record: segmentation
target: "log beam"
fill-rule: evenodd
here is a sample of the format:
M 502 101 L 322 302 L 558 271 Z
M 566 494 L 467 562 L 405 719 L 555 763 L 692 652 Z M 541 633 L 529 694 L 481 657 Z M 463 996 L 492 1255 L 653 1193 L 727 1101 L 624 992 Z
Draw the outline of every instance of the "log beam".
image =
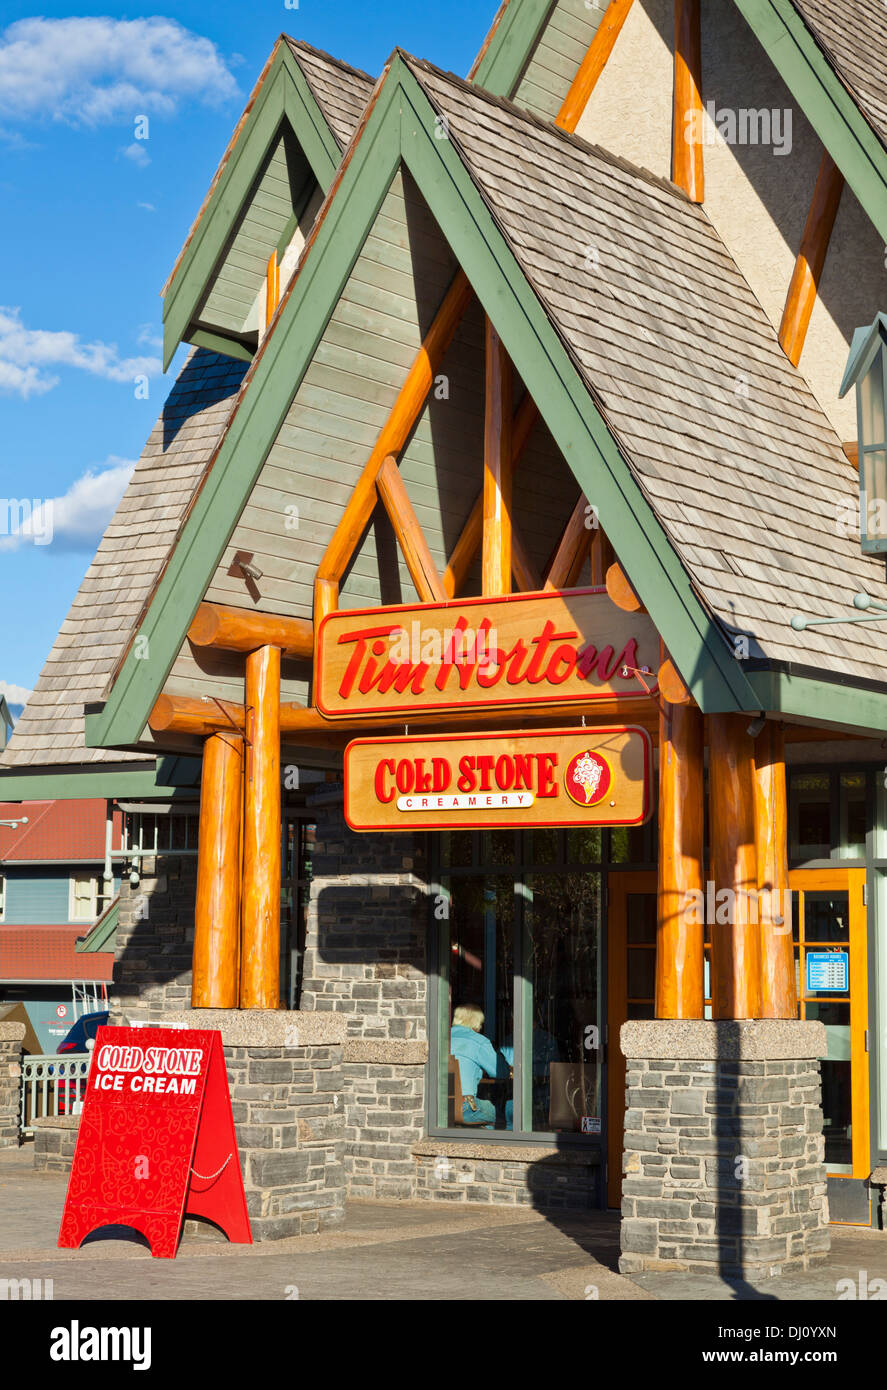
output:
M 575 131 L 597 82 L 611 54 L 616 41 L 632 7 L 633 0 L 611 0 L 575 77 L 555 122 L 557 126 L 571 133 Z
M 659 840 L 655 1017 L 665 1019 L 701 1019 L 704 1015 L 704 925 L 701 912 L 688 912 L 688 894 L 704 895 L 703 872 L 704 800 L 704 719 L 699 709 L 673 705 L 664 699 L 660 703 L 658 836 Z
M 755 841 L 755 778 L 753 741 L 747 731 L 749 715 L 716 714 L 709 717 L 710 847 L 711 873 L 716 896 L 723 894 L 716 914 L 729 920 L 711 922 L 711 986 L 714 1019 L 753 1019 L 761 1016 L 761 936 L 757 908 L 757 871 Z
M 419 599 L 423 602 L 446 602 L 447 595 L 394 457 L 389 455 L 381 465 L 377 480 L 378 492 L 389 516 Z
M 657 679 L 658 689 L 661 697 L 672 705 L 684 706 L 694 704 L 694 699 L 671 659 L 667 656 L 660 666 Z
M 245 701 L 247 712 L 247 746 L 244 791 L 240 1007 L 244 1009 L 277 1009 L 279 1005 L 281 842 L 280 718 L 280 649 L 266 646 L 246 657 Z
M 842 174 L 826 150 L 823 154 L 801 243 L 785 304 L 779 334 L 780 345 L 795 367 L 800 361 L 844 186 Z
M 481 489 L 457 541 L 443 576 L 443 584 L 449 598 L 453 598 L 461 592 L 482 542 L 483 528 L 483 489 Z M 512 429 L 512 474 L 516 469 L 539 417 L 539 412 L 528 391 L 515 412 Z
M 675 0 L 675 16 L 673 146 L 672 179 L 695 204 L 704 202 L 703 119 L 701 61 L 701 27 L 700 0 Z
M 314 630 L 312 621 L 204 602 L 199 607 L 188 631 L 188 638 L 195 646 L 247 653 L 272 645 L 280 648 L 290 658 L 311 659 L 314 648 Z
M 512 570 L 517 591 L 524 593 L 537 592 L 541 590 L 542 584 L 541 579 L 518 531 L 512 523 Z
M 201 787 L 192 979 L 192 1007 L 235 1009 L 239 1001 L 240 897 L 243 739 L 235 733 L 216 732 L 207 738 L 204 748 Z
M 619 563 L 614 563 L 607 569 L 605 584 L 609 596 L 612 602 L 623 611 L 644 613 L 646 609 L 637 595 Z
M 345 571 L 367 528 L 378 500 L 376 481 L 383 462 L 388 455 L 399 456 L 424 407 L 436 373 L 473 297 L 472 289 L 464 272 L 460 270 L 455 277 L 409 371 L 386 423 L 355 487 L 318 568 L 315 583 L 315 632 L 321 618 L 338 607 L 338 588 Z
M 498 597 L 511 593 L 512 557 L 512 406 L 513 372 L 506 350 L 491 321 L 486 318 L 485 423 L 482 562 L 482 591 L 485 596 Z
M 266 290 L 265 323 L 266 332 L 270 325 L 279 302 L 279 267 L 276 249 L 271 254 L 267 263 L 266 272 Z
M 572 512 L 548 569 L 544 586 L 546 590 L 563 590 L 575 587 L 590 547 L 592 536 L 587 524 L 589 512 L 585 495 L 581 494 Z
M 797 995 L 787 853 L 788 824 L 784 735 L 777 722 L 769 721 L 755 741 L 755 839 L 760 907 L 762 997 L 761 1016 L 765 1018 L 792 1019 L 797 1017 Z

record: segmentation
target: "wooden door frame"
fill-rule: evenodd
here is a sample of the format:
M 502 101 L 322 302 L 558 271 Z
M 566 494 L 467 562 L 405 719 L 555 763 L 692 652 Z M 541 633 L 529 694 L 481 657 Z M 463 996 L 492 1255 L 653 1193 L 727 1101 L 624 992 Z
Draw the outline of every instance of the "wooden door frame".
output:
M 607 874 L 607 1070 L 607 1204 L 611 1207 L 621 1206 L 621 1191 L 626 1079 L 626 1062 L 619 1045 L 619 1030 L 627 1015 L 627 973 L 625 968 L 627 948 L 627 900 L 630 893 L 655 894 L 658 888 L 657 870 L 610 870 Z
M 834 868 L 796 869 L 789 872 L 789 886 L 792 891 L 847 891 L 850 918 L 848 943 L 851 1011 L 851 1079 L 852 1170 L 850 1174 L 829 1174 L 832 1179 L 848 1178 L 867 1180 L 870 1175 L 870 1096 L 869 1059 L 866 1049 L 866 1036 L 869 1024 L 867 908 L 864 899 L 867 872 L 865 868 L 843 867 L 837 862 Z M 804 992 L 804 981 L 801 977 L 801 996 Z

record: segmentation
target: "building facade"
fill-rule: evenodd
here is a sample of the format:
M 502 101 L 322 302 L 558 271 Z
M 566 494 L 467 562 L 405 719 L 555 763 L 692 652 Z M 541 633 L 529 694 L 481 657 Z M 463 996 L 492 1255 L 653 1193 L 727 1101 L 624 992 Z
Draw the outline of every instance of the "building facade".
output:
M 887 588 L 867 506 L 881 497 L 871 349 L 853 335 L 879 313 L 887 227 L 887 33 L 865 0 L 851 7 L 873 57 L 863 74 L 833 7 L 786 0 L 507 1 L 467 82 L 396 50 L 378 81 L 285 36 L 275 46 L 164 291 L 165 356 L 193 347 L 12 742 L 0 759 L 4 796 L 100 794 L 173 808 L 201 797 L 198 856 L 143 855 L 137 888 L 122 885 L 113 992 L 121 1018 L 207 1010 L 333 1017 L 340 1031 L 343 1181 L 355 1195 L 622 1207 L 624 1269 L 674 1262 L 744 1270 L 811 1262 L 827 1249 L 827 1219 L 877 1225 L 887 1153 L 887 1084 L 880 1049 L 887 985 L 879 939 L 887 864 Z M 475 1079 L 453 1013 L 467 1008 L 494 1052 L 493 1074 Z

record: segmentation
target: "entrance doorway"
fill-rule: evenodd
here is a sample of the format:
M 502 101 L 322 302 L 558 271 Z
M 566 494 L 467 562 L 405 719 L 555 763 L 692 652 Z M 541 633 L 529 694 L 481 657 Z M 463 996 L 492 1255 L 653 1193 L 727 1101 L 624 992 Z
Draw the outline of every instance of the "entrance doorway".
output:
M 831 1220 L 843 1224 L 870 1225 L 869 1086 L 867 1046 L 868 1004 L 865 885 L 865 869 L 831 868 L 792 871 L 788 879 L 792 890 L 793 924 L 800 1016 L 825 1023 L 828 1049 L 821 1063 L 826 1168 L 828 1173 Z
M 821 1061 L 826 1166 L 832 1222 L 869 1225 L 869 1092 L 867 1047 L 868 1005 L 866 934 L 865 869 L 835 868 L 791 871 L 793 930 L 800 1017 L 825 1023 L 828 1049 Z M 608 1206 L 620 1206 L 625 1100 L 626 1063 L 619 1046 L 619 1030 L 623 1021 L 654 1018 L 657 880 L 654 872 L 608 874 Z
M 625 1107 L 626 1065 L 619 1043 L 619 1031 L 623 1021 L 654 1018 L 657 902 L 657 874 L 653 872 L 611 872 L 608 876 L 608 1115 L 607 1198 L 609 1207 L 619 1207 L 621 1203 L 622 1165 Z

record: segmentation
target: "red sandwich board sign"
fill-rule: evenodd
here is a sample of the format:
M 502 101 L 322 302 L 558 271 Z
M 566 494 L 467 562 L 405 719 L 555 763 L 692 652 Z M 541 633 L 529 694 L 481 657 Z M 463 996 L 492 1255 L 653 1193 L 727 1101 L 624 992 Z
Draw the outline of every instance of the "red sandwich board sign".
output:
M 207 1218 L 219 1226 L 233 1243 L 252 1243 L 220 1035 L 218 1031 L 113 1027 L 98 1028 L 58 1241 L 59 1247 L 77 1248 L 91 1231 L 110 1224 L 132 1226 L 148 1239 L 154 1257 L 175 1257 L 185 1215 Z

